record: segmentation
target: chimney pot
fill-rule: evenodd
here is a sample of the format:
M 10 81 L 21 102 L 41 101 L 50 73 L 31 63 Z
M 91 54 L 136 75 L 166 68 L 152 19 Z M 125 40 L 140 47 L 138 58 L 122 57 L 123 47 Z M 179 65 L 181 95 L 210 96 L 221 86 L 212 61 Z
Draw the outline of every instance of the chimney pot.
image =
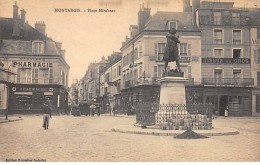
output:
M 38 21 L 38 23 L 36 20 L 35 29 L 37 30 L 43 34 L 44 35 L 45 35 L 46 27 L 46 26 L 42 21 Z
M 15 0 L 15 5 L 13 5 L 13 19 L 18 19 L 18 10 L 19 6 L 18 8 L 17 3 Z

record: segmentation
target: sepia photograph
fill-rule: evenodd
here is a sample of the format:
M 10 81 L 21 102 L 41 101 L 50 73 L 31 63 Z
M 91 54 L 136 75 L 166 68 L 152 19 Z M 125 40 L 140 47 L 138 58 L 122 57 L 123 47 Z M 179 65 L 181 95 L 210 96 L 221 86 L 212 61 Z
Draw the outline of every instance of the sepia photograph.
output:
M 0 164 L 8 162 L 83 162 L 88 163 L 99 162 L 103 163 L 114 162 L 218 162 L 223 163 L 260 162 L 260 0 L 33 0 L 0 0 Z

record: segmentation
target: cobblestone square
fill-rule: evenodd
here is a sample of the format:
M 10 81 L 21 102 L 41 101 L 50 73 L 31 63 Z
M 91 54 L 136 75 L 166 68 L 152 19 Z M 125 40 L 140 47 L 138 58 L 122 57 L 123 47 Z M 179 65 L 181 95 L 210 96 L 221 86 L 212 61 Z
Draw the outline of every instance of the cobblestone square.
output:
M 236 128 L 240 132 L 238 135 L 220 136 L 215 136 L 205 139 L 175 139 L 169 136 L 158 136 L 131 134 L 112 132 L 111 128 L 117 125 L 135 124 L 135 116 L 110 116 L 90 117 L 83 116 L 79 117 L 67 116 L 53 116 L 50 122 L 50 127 L 47 131 L 41 127 L 42 123 L 42 116 L 22 116 L 23 120 L 12 122 L 0 123 L 0 159 L 3 163 L 8 159 L 19 160 L 17 159 L 32 160 L 45 160 L 48 162 L 64 162 L 71 161 L 80 162 L 82 161 L 91 162 L 146 161 L 158 161 L 162 162 L 175 161 L 184 161 L 188 162 L 193 161 L 215 161 L 219 162 L 260 161 L 259 154 L 260 156 L 260 127 L 259 129 L 260 120 L 256 118 L 218 118 L 213 121 L 214 126 Z

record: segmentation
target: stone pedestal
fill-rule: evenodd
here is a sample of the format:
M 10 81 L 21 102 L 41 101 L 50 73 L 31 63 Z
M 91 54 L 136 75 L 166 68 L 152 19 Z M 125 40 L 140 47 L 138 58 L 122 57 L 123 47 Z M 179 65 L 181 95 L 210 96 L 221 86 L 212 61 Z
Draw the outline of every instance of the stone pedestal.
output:
M 181 77 L 164 77 L 160 79 L 161 86 L 160 95 L 160 104 L 186 104 L 185 84 L 188 80 L 187 78 Z
M 167 76 L 169 77 L 164 77 L 159 80 L 161 84 L 160 97 L 160 105 L 161 105 L 159 110 L 157 113 L 157 119 L 156 123 L 160 124 L 166 122 L 166 119 L 171 118 L 173 114 L 179 114 L 183 115 L 188 114 L 187 110 L 186 109 L 186 99 L 185 88 L 185 84 L 188 80 L 187 78 L 181 77 L 173 77 Z

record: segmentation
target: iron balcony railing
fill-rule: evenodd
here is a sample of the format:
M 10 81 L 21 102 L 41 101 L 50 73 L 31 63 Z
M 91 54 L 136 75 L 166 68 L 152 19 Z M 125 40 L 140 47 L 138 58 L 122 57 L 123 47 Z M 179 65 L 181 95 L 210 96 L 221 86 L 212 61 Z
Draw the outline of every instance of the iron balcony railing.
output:
M 207 85 L 224 86 L 249 86 L 254 85 L 254 79 L 252 78 L 202 78 L 202 83 L 203 85 Z
M 141 78 L 137 80 L 129 80 L 125 82 L 125 88 L 134 87 L 134 86 L 143 85 L 152 85 L 157 84 L 158 86 L 159 82 L 157 80 L 161 78 L 162 77 L 152 77 L 152 80 L 145 80 L 142 78 Z

